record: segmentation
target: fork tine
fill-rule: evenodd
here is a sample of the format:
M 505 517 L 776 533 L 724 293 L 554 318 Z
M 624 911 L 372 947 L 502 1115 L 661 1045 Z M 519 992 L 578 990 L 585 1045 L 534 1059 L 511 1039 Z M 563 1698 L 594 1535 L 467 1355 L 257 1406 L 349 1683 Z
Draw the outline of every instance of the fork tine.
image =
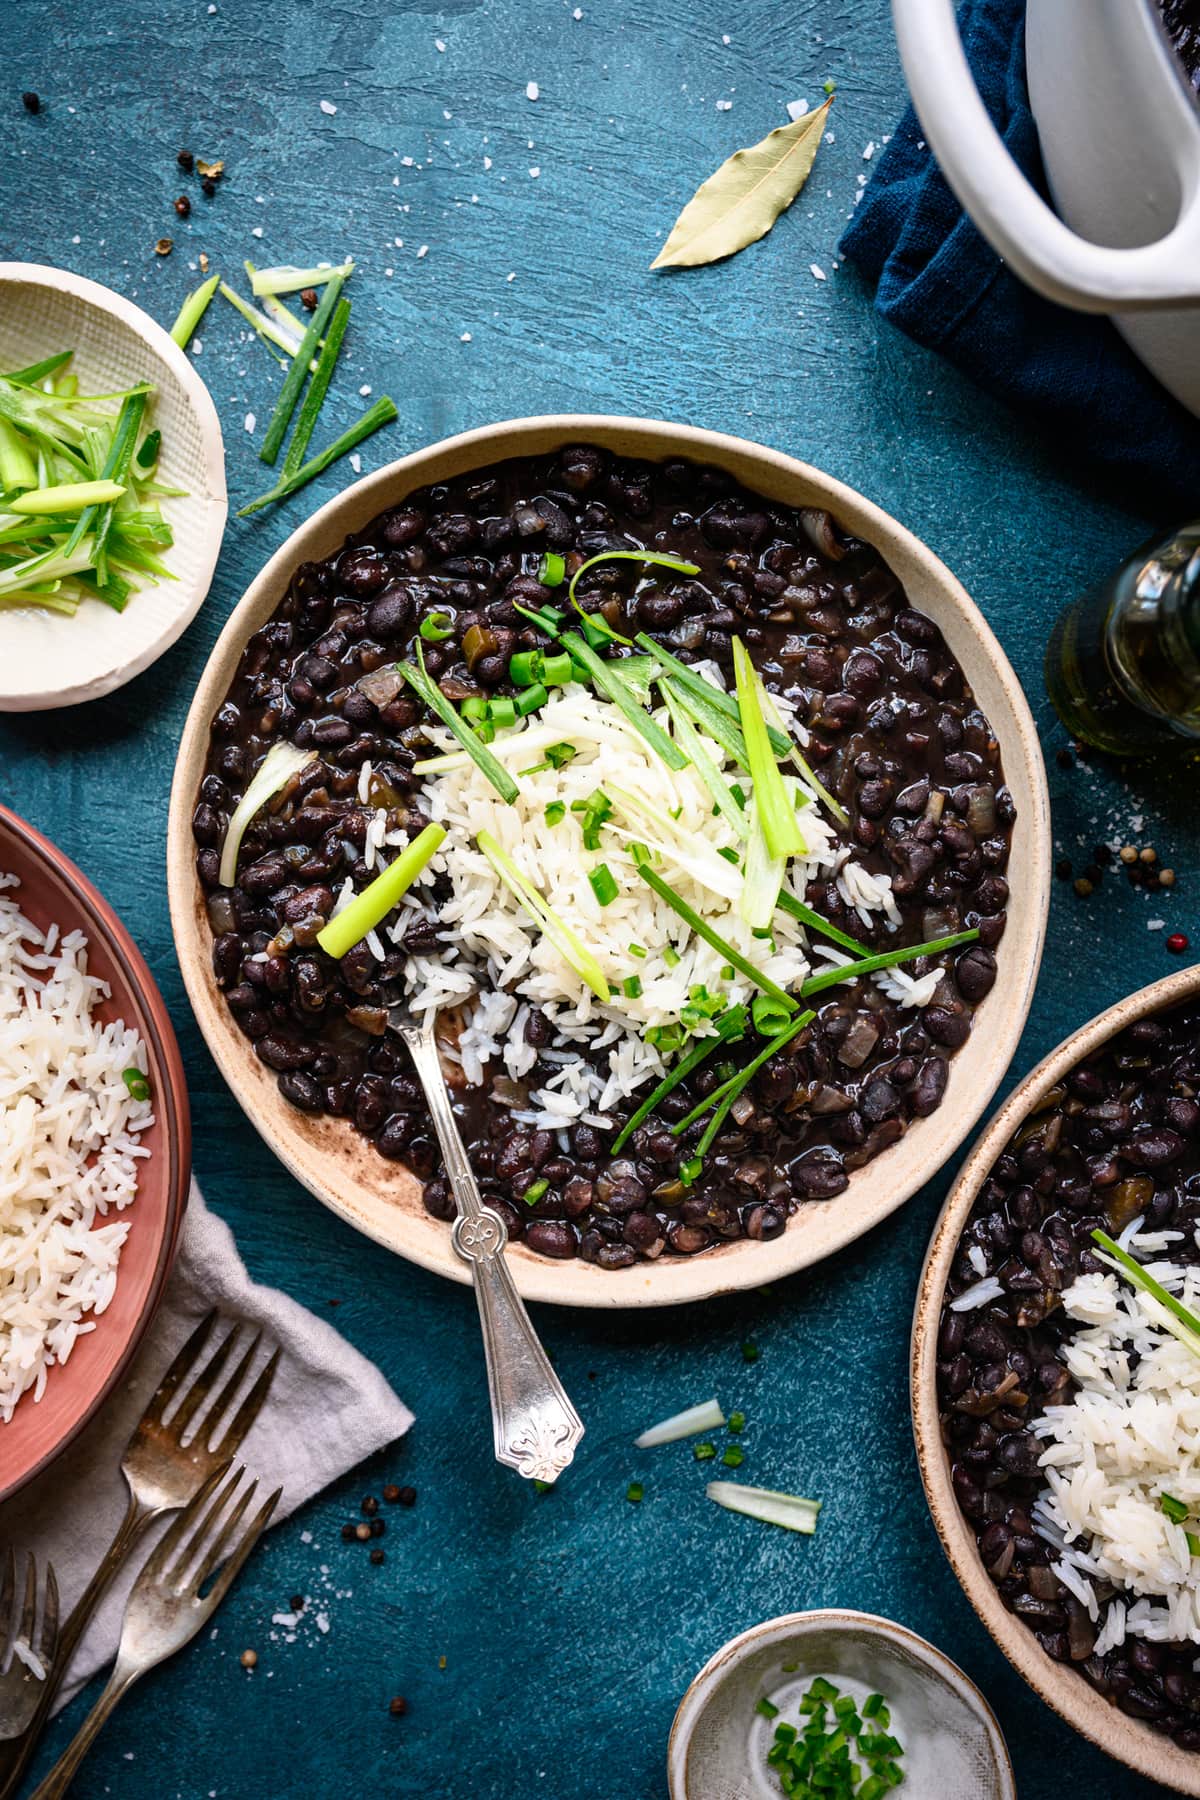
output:
M 32 1646 L 36 1619 L 37 1584 L 35 1559 L 32 1552 L 26 1552 L 26 1563 L 25 1590 L 20 1620 L 16 1635 Z
M 227 1451 L 231 1454 L 237 1450 L 248 1433 L 264 1403 L 272 1383 L 281 1352 L 277 1347 L 237 1410 L 211 1447 L 213 1451 Z M 250 1360 L 249 1352 L 237 1374 L 238 1382 Z M 231 1379 L 227 1391 L 236 1392 L 237 1381 Z M 220 1401 L 214 1405 L 213 1416 L 217 1415 L 220 1406 Z M 257 1349 L 258 1338 L 251 1350 Z
M 47 1560 L 41 1639 L 41 1659 L 48 1664 L 52 1662 L 57 1648 L 59 1609 L 59 1596 L 56 1576 L 53 1564 Z
M 282 1493 L 281 1486 L 267 1499 L 245 1531 L 241 1540 L 224 1566 L 207 1598 L 210 1608 L 215 1608 L 222 1601 L 269 1522 Z
M 11 1641 L 12 1634 L 10 1628 L 15 1590 L 15 1551 L 9 1543 L 0 1566 L 0 1664 Z
M 219 1565 L 243 1515 L 257 1493 L 259 1484 L 256 1478 L 239 1495 L 236 1504 L 223 1524 L 190 1583 L 190 1591 L 197 1595 L 204 1583 Z
M 240 1334 L 240 1325 L 233 1324 L 219 1347 L 185 1393 L 171 1421 L 170 1429 L 177 1441 L 182 1440 L 188 1426 L 209 1394 L 213 1391 L 214 1383 L 222 1377 Z
M 201 1514 L 198 1509 L 190 1530 L 169 1567 L 164 1569 L 164 1579 L 169 1579 L 179 1593 L 184 1591 L 183 1577 L 189 1565 L 203 1546 L 245 1474 L 244 1464 L 227 1467 L 227 1478 L 212 1498 L 211 1505 Z
M 213 1470 L 184 1510 L 177 1514 L 138 1575 L 136 1585 L 144 1581 L 157 1582 L 162 1576 L 180 1542 L 199 1516 L 208 1500 L 228 1471 L 230 1464 L 226 1461 Z
M 181 1348 L 148 1404 L 143 1420 L 137 1429 L 161 1423 L 162 1417 L 170 1401 L 198 1359 L 218 1319 L 218 1312 L 214 1308 L 202 1320 Z

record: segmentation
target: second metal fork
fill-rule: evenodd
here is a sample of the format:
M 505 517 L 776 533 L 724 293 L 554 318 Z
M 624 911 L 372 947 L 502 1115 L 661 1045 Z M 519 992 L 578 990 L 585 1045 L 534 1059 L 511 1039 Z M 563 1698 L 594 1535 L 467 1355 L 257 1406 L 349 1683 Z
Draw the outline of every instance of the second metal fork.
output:
M 220 1320 L 216 1311 L 209 1313 L 180 1349 L 130 1438 L 120 1465 L 130 1494 L 124 1519 L 90 1582 L 61 1628 L 55 1660 L 46 1680 L 34 1718 L 21 1738 L 0 1746 L 0 1800 L 11 1800 L 33 1753 L 74 1650 L 101 1599 L 152 1521 L 189 1503 L 214 1472 L 227 1465 L 253 1425 L 269 1391 L 280 1352 L 275 1350 L 230 1418 L 222 1420 L 250 1370 L 262 1339 L 257 1332 L 231 1369 L 240 1329 L 233 1325 L 206 1363 L 201 1364 Z M 189 1443 L 183 1440 L 206 1402 L 211 1402 Z

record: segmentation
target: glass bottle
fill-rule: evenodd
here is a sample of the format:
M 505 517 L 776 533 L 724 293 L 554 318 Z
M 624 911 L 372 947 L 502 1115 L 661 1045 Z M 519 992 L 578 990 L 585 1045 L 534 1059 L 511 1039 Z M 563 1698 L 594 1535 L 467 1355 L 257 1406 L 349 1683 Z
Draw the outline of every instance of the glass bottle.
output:
M 1166 750 L 1200 751 L 1200 524 L 1197 520 L 1164 539 L 1143 545 L 1105 582 L 1068 607 L 1056 622 L 1047 647 L 1045 673 L 1050 698 L 1071 735 L 1101 750 L 1123 756 L 1143 756 Z

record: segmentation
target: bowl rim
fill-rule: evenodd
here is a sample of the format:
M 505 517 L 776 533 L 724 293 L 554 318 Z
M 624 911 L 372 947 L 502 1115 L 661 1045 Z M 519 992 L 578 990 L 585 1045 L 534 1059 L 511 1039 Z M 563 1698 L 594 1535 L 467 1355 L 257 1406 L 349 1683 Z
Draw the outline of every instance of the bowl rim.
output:
M 1040 1647 L 1030 1631 L 1007 1609 L 983 1567 L 970 1526 L 956 1505 L 940 1430 L 936 1381 L 936 1348 L 944 1295 L 952 1261 L 967 1217 L 1002 1148 L 1048 1092 L 1077 1063 L 1131 1023 L 1200 994 L 1199 964 L 1169 974 L 1116 1002 L 1059 1042 L 1013 1090 L 972 1148 L 936 1222 L 919 1279 L 910 1346 L 910 1383 L 914 1437 L 919 1471 L 933 1522 L 948 1560 L 971 1605 L 1005 1656 L 1037 1694 L 1074 1729 L 1123 1764 L 1186 1795 L 1200 1796 L 1200 1753 L 1186 1751 L 1142 1721 L 1129 1717 L 1094 1691 L 1079 1671 L 1056 1663 Z
M 344 538 L 351 518 L 365 522 L 429 478 L 429 467 L 450 459 L 470 468 L 580 440 L 622 444 L 625 452 L 659 460 L 678 455 L 728 464 L 751 463 L 760 477 L 807 487 L 881 543 L 890 563 L 900 553 L 957 616 L 1003 693 L 1015 735 L 1006 748 L 1007 777 L 1021 776 L 1029 866 L 1023 877 L 1028 919 L 1020 960 L 1011 954 L 997 1026 L 997 1054 L 942 1116 L 938 1145 L 870 1204 L 863 1219 L 848 1216 L 815 1237 L 790 1229 L 739 1258 L 728 1254 L 740 1244 L 718 1246 L 693 1259 L 675 1258 L 610 1272 L 580 1261 L 553 1262 L 514 1246 L 513 1273 L 523 1298 L 555 1304 L 615 1309 L 679 1304 L 762 1285 L 835 1255 L 896 1210 L 940 1170 L 985 1110 L 1017 1047 L 1030 1008 L 1045 937 L 1051 878 L 1051 835 L 1048 791 L 1036 726 L 1017 677 L 985 619 L 956 578 L 919 538 L 855 489 L 796 457 L 743 438 L 690 425 L 616 415 L 571 413 L 533 416 L 476 427 L 424 446 L 354 482 L 298 525 L 269 558 L 230 614 L 200 676 L 181 736 L 170 798 L 167 857 L 169 898 L 177 954 L 192 1009 L 220 1072 L 255 1127 L 288 1171 L 344 1220 L 417 1265 L 466 1285 L 472 1273 L 453 1253 L 448 1230 L 431 1243 L 401 1244 L 330 1181 L 316 1178 L 310 1164 L 321 1157 L 299 1134 L 262 1117 L 244 1078 L 248 1052 L 219 1016 L 211 986 L 209 954 L 199 935 L 190 819 L 210 726 L 246 641 L 280 596 L 296 566 Z M 907 1137 L 870 1165 L 878 1173 Z
M 51 264 L 0 260 L 0 295 L 9 282 L 37 286 L 76 297 L 97 312 L 107 314 L 147 343 L 174 375 L 196 420 L 202 449 L 205 480 L 203 493 L 189 496 L 202 502 L 208 516 L 207 539 L 212 547 L 195 560 L 195 598 L 140 652 L 93 681 L 24 694 L 7 702 L 0 696 L 0 711 L 33 712 L 80 704 L 113 693 L 154 664 L 187 630 L 208 597 L 223 541 L 228 509 L 223 437 L 215 403 L 200 374 L 167 330 L 134 302 L 93 279 Z
M 745 1629 L 722 1645 L 692 1678 L 675 1712 L 668 1739 L 667 1770 L 671 1800 L 688 1800 L 685 1786 L 686 1758 L 693 1732 L 711 1693 L 721 1685 L 750 1649 L 822 1628 L 837 1630 L 855 1629 L 892 1638 L 902 1643 L 941 1681 L 957 1690 L 968 1705 L 976 1706 L 988 1736 L 1004 1788 L 1004 1800 L 1017 1800 L 1015 1776 L 1006 1740 L 994 1710 L 977 1684 L 943 1651 L 913 1629 L 883 1616 L 843 1606 L 783 1614 Z
M 139 999 L 144 1019 L 142 1030 L 167 1077 L 156 1109 L 162 1121 L 167 1164 L 167 1194 L 164 1224 L 144 1309 L 114 1367 L 67 1431 L 31 1465 L 10 1480 L 0 1475 L 0 1503 L 10 1497 L 51 1464 L 88 1425 L 126 1375 L 159 1308 L 178 1248 L 191 1181 L 191 1123 L 186 1078 L 181 1054 L 168 1009 L 143 956 L 112 906 L 65 852 L 22 817 L 0 801 L 0 831 L 20 841 L 34 858 L 53 869 L 80 900 L 80 925 L 90 938 L 98 930 L 104 938 L 106 949 Z

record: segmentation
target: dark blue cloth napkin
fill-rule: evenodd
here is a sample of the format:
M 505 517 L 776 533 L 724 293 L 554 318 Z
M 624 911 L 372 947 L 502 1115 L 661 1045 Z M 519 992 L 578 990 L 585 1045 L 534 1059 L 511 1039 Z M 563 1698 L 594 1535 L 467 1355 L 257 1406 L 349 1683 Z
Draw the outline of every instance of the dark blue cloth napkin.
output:
M 940 173 L 910 106 L 880 158 L 840 247 L 877 286 L 876 305 L 880 313 L 916 341 L 938 351 L 987 390 L 1038 420 L 1052 454 L 1061 448 L 1098 464 L 1112 476 L 1115 495 L 1159 515 L 1194 516 L 1200 505 L 1200 424 L 1147 372 L 1106 317 L 1067 310 L 1038 295 L 1013 275 L 967 217 Z M 1044 195 L 1046 191 L 1036 129 L 1029 106 L 1024 63 L 1024 0 L 966 0 L 959 13 L 963 41 L 982 97 L 1015 160 Z

